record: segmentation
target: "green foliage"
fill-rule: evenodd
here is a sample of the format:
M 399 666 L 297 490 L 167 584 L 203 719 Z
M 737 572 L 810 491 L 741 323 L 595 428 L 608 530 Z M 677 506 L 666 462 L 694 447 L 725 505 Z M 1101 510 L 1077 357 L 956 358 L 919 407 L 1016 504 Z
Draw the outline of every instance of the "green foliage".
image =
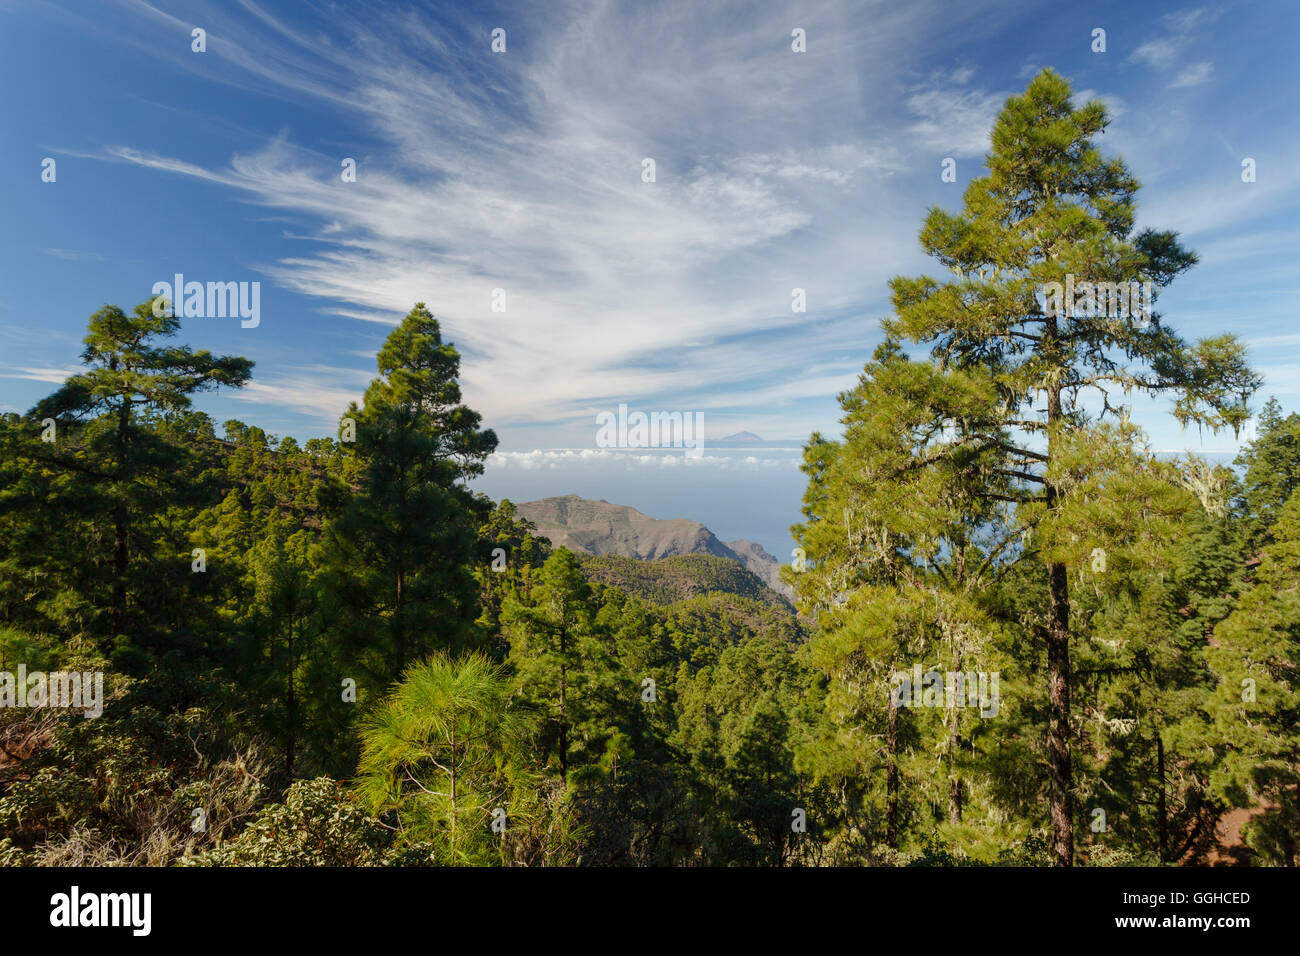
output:
M 627 698 L 635 693 L 629 681 L 616 679 L 606 636 L 596 619 L 591 590 L 573 553 L 561 547 L 545 562 L 528 593 L 507 599 L 501 616 L 510 644 L 509 660 L 514 669 L 520 697 L 540 716 L 540 747 L 545 758 L 567 783 L 570 767 L 599 762 L 614 731 L 609 717 L 616 708 L 620 682 Z
M 482 472 L 482 462 L 497 445 L 494 432 L 479 429 L 480 415 L 460 403 L 458 352 L 442 341 L 438 322 L 419 302 L 389 337 L 378 357 L 379 377 L 367 389 L 363 408 L 352 404 L 343 417 L 355 424 L 355 443 L 349 448 L 359 461 L 360 485 L 337 520 L 327 527 L 323 561 L 327 564 L 332 617 L 339 621 L 338 655 L 349 662 L 355 676 L 376 689 L 396 678 L 409 663 L 439 648 L 464 648 L 470 641 L 478 609 L 472 566 L 480 550 L 476 531 L 486 515 L 485 505 L 465 488 L 464 480 Z
M 1153 299 L 1197 259 L 1170 232 L 1134 232 L 1138 184 L 1120 159 L 1103 157 L 1093 142 L 1109 121 L 1100 101 L 1075 106 L 1066 80 L 1044 69 L 1021 95 L 1009 98 L 993 129 L 987 175 L 971 181 L 959 215 L 932 208 L 921 230 L 921 245 L 953 275 L 942 283 L 928 276 L 891 280 L 894 315 L 882 323 L 890 338 L 929 346 L 935 379 L 909 404 L 959 421 L 957 448 L 986 457 L 966 473 L 976 494 L 1007 505 L 995 518 L 1042 562 L 1050 599 L 1023 637 L 1046 644 L 1048 791 L 1054 855 L 1061 865 L 1073 862 L 1076 778 L 1071 756 L 1084 744 L 1072 735 L 1072 656 L 1079 648 L 1079 626 L 1071 620 L 1070 570 L 1099 552 L 1123 574 L 1164 550 L 1189 504 L 1172 469 L 1135 450 L 1126 405 L 1112 406 L 1115 392 L 1171 395 L 1179 423 L 1236 430 L 1249 416 L 1247 401 L 1261 380 L 1246 366 L 1244 346 L 1227 334 L 1187 344 L 1155 312 L 1140 317 L 1101 301 L 1094 283 L 1149 283 Z M 943 390 L 952 371 L 973 377 L 975 386 L 952 407 Z M 1191 464 L 1183 477 L 1208 507 L 1213 496 L 1205 471 Z M 1090 298 L 1064 309 L 1054 289 L 1071 288 L 1077 278 Z M 1096 399 L 1117 424 L 1103 424 L 1086 403 Z M 933 468 L 924 452 L 914 453 L 920 467 Z
M 786 602 L 764 584 L 762 580 L 732 559 L 706 554 L 677 555 L 650 561 L 615 555 L 596 556 L 583 554 L 577 557 L 584 572 L 591 580 L 605 586 L 613 587 L 658 605 L 666 605 L 715 592 L 721 592 L 778 605 Z
M 793 529 L 805 558 L 783 572 L 798 594 L 798 612 L 737 562 L 702 554 L 646 561 L 553 549 L 514 505 L 470 492 L 497 440 L 459 393 L 459 356 L 420 302 L 386 340 L 364 400 L 343 412 L 338 438 L 301 442 L 232 419 L 218 432 L 191 396 L 249 380 L 251 362 L 166 344 L 180 326 L 146 302 L 129 315 L 110 305 L 91 316 L 81 371 L 26 415 L 0 415 L 0 669 L 102 671 L 108 693 L 102 717 L 34 706 L 0 711 L 0 865 L 915 865 L 1170 865 L 1211 860 L 1225 815 L 1245 815 L 1244 846 L 1227 851 L 1258 863 L 1294 866 L 1300 846 L 1300 417 L 1268 402 L 1236 470 L 1155 455 L 1128 416 L 1132 393 L 1167 397 L 1182 424 L 1239 429 L 1258 381 L 1231 335 L 1186 342 L 1156 312 L 1139 320 L 1091 306 L 1065 315 L 1038 298 L 1056 281 L 1151 282 L 1156 296 L 1197 260 L 1171 232 L 1135 231 L 1137 180 L 1096 145 L 1108 122 L 1101 103 L 1074 104 L 1067 81 L 1048 69 L 1007 102 L 994 128 L 986 175 L 971 181 L 959 211 L 929 210 L 919 238 L 948 276 L 895 277 L 885 339 L 841 401 L 843 435 L 813 434 L 804 451 L 804 521 Z M 943 696 L 903 698 L 901 676 L 933 671 L 999 677 L 991 708 Z
M 479 586 L 481 613 L 476 625 L 486 642 L 492 642 L 500 633 L 502 607 L 506 596 L 525 581 L 530 572 L 541 567 L 551 553 L 550 541 L 535 535 L 536 525 L 520 517 L 514 503 L 504 498 L 480 526 L 478 534 L 482 549 L 474 570 Z M 499 643 L 491 649 L 503 657 L 506 648 Z
M 24 850 L 25 862 L 48 865 L 169 865 L 184 856 L 210 848 L 238 830 L 266 793 L 260 781 L 264 767 L 255 749 L 235 749 L 214 726 L 211 715 L 198 709 L 170 715 L 131 701 L 133 694 L 120 688 L 102 718 L 85 720 L 79 715 L 54 716 L 50 710 L 28 718 L 46 724 L 36 729 L 44 743 L 19 764 L 0 768 L 5 794 L 0 800 L 0 825 L 13 846 Z M 195 830 L 195 810 L 202 811 L 204 826 Z M 13 726 L 5 727 L 6 735 L 12 738 Z
M 706 861 L 781 866 L 799 852 L 799 840 L 815 840 L 815 835 L 798 834 L 792 827 L 792 814 L 801 809 L 806 815 L 808 782 L 795 770 L 794 749 L 812 715 L 804 708 L 816 681 L 790 644 L 770 636 L 757 638 L 726 648 L 716 661 L 677 683 L 680 715 L 672 743 L 688 761 L 703 790 L 702 810 L 707 821 Z
M 1300 486 L 1300 414 L 1293 413 L 1283 416 L 1277 401 L 1271 398 L 1258 415 L 1257 436 L 1238 457 L 1236 464 L 1244 470 L 1239 496 L 1236 503 L 1245 520 L 1248 545 L 1254 550 L 1271 539 L 1270 531 L 1282 508 Z
M 1218 683 L 1206 708 L 1216 760 L 1208 782 L 1210 793 L 1232 806 L 1263 806 L 1247 827 L 1247 842 L 1268 860 L 1294 866 L 1300 849 L 1300 743 L 1295 730 L 1300 726 L 1300 494 L 1297 490 L 1285 503 L 1271 526 L 1261 560 L 1243 591 L 1239 603 L 1214 631 L 1215 641 L 1207 656 Z
M 339 783 L 327 777 L 295 782 L 285 794 L 284 802 L 265 806 L 238 836 L 211 850 L 183 858 L 179 864 L 190 866 L 371 866 L 383 864 L 392 835 L 361 808 L 354 797 Z
M 361 728 L 362 751 L 358 774 L 358 791 L 365 805 L 394 831 L 394 848 L 404 852 L 401 862 L 452 865 L 480 865 L 537 852 L 537 833 L 565 827 L 564 807 L 539 795 L 540 785 L 535 775 L 512 757 L 526 730 L 519 708 L 512 703 L 509 680 L 502 667 L 478 653 L 454 660 L 438 654 L 408 669 L 390 697 L 367 717 Z
M 190 449 L 209 433 L 205 418 L 188 413 L 192 394 L 223 386 L 240 387 L 249 379 L 251 361 L 156 343 L 177 333 L 178 319 L 154 313 L 152 298 L 128 314 L 108 305 L 91 316 L 82 359 L 88 370 L 74 375 L 22 419 L 10 419 L 2 437 L 13 482 L 0 501 L 0 513 L 46 514 L 35 522 L 45 544 L 6 556 L 9 601 L 20 601 L 32 623 L 42 629 L 67 631 L 92 636 L 120 665 L 137 674 L 166 657 L 179 609 L 185 606 L 194 586 L 182 571 L 181 556 L 189 552 L 174 519 L 202 490 L 203 455 Z

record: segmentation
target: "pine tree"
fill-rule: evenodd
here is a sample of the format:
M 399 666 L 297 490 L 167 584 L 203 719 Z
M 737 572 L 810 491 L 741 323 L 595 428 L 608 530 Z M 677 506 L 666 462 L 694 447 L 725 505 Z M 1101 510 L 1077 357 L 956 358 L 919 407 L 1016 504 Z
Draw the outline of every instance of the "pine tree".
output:
M 1000 449 L 972 441 L 962 416 L 988 417 L 995 405 L 995 393 L 985 376 L 909 361 L 894 342 L 885 342 L 865 368 L 856 387 L 840 395 L 845 433 L 841 443 L 815 436 L 805 453 L 805 472 L 811 476 L 804 507 L 809 520 L 794 529 L 809 563 L 788 573 L 806 610 L 817 615 L 819 627 L 812 654 L 832 679 L 828 699 L 834 723 L 862 720 L 880 728 L 878 755 L 855 745 L 851 733 L 838 739 L 851 753 L 843 755 L 863 774 L 881 766 L 885 780 L 884 844 L 899 848 L 904 804 L 914 797 L 903 793 L 907 743 L 921 733 L 940 738 L 919 747 L 944 753 L 948 792 L 936 798 L 948 804 L 947 819 L 960 824 L 968 781 L 962 778 L 981 723 L 954 707 L 944 726 L 918 712 L 900 713 L 892 692 L 891 677 L 923 662 L 922 671 L 997 671 L 989 625 L 971 599 L 1019 555 L 1019 530 L 1009 520 L 1010 481 L 994 484 Z M 934 776 L 927 771 L 914 781 L 921 788 Z
M 1237 506 L 1245 521 L 1248 547 L 1254 550 L 1271 540 L 1269 532 L 1281 509 L 1300 486 L 1300 414 L 1283 415 L 1276 399 L 1270 399 L 1260 411 L 1256 436 L 1236 459 L 1236 464 L 1244 470 Z
M 543 565 L 529 593 L 508 596 L 502 612 L 502 623 L 510 645 L 509 661 L 515 669 L 517 685 L 524 699 L 539 713 L 542 725 L 541 744 L 545 757 L 554 759 L 562 779 L 568 783 L 575 768 L 596 765 L 618 728 L 618 692 L 613 679 L 613 661 L 607 636 L 597 622 L 598 605 L 575 557 L 567 548 L 558 548 Z M 628 706 L 636 690 L 628 681 L 621 699 Z
M 1209 783 L 1210 792 L 1230 806 L 1263 806 L 1247 828 L 1247 839 L 1258 852 L 1281 865 L 1294 866 L 1300 858 L 1300 726 L 1300 491 L 1296 491 L 1276 513 L 1259 560 L 1233 612 L 1215 628 L 1209 662 L 1218 683 L 1204 705 L 1209 739 L 1213 742 L 1215 759 Z
M 152 298 L 128 315 L 116 306 L 106 306 L 91 317 L 81 360 L 89 369 L 73 376 L 29 413 L 33 430 L 32 440 L 20 451 L 40 468 L 58 476 L 59 494 L 68 493 L 92 530 L 106 519 L 112 546 L 106 560 L 86 551 L 79 555 L 79 565 L 102 569 L 88 602 L 106 618 L 99 637 L 122 648 L 133 648 L 138 641 L 128 633 L 139 628 L 165 629 L 171 622 L 158 607 L 147 615 L 143 607 L 156 587 L 161 556 L 154 553 L 158 545 L 145 528 L 172 507 L 191 498 L 196 483 L 186 469 L 192 457 L 181 440 L 168 440 L 165 422 L 185 416 L 193 394 L 223 386 L 240 387 L 248 380 L 253 363 L 241 357 L 213 357 L 209 352 L 158 343 L 177 334 L 180 320 L 156 308 Z M 54 443 L 35 440 L 39 423 L 52 419 L 56 425 Z M 182 580 L 175 569 L 188 563 L 188 555 L 175 555 L 172 571 L 160 573 L 172 582 Z
M 454 660 L 440 652 L 408 669 L 390 696 L 364 718 L 361 729 L 362 751 L 358 772 L 358 789 L 371 811 L 389 818 L 401 845 L 432 844 L 434 862 L 453 865 L 485 862 L 491 857 L 494 818 L 507 824 L 511 800 L 509 759 L 522 738 L 524 725 L 517 711 L 511 709 L 510 682 L 502 667 L 478 653 Z
M 481 547 L 480 555 L 475 567 L 475 575 L 479 583 L 481 612 L 477 625 L 487 641 L 497 643 L 492 652 L 504 655 L 503 641 L 500 637 L 500 616 L 505 598 L 512 591 L 524 585 L 525 578 L 542 566 L 551 553 L 550 540 L 536 535 L 536 525 L 519 516 L 516 506 L 508 499 L 502 499 L 478 530 Z
M 483 462 L 496 446 L 495 433 L 480 428 L 480 415 L 462 404 L 458 383 L 459 354 L 442 340 L 437 320 L 418 302 L 378 352 L 379 377 L 367 388 L 362 409 L 353 404 L 343 416 L 355 429 L 353 452 L 360 463 L 360 488 L 328 533 L 334 597 L 345 634 L 345 657 L 352 657 L 379 687 L 396 677 L 410 661 L 435 649 L 459 649 L 469 643 L 477 609 L 477 589 L 472 570 L 479 548 L 476 530 L 486 514 L 485 504 L 464 486 L 465 480 L 482 472 Z
M 971 181 L 960 214 L 931 209 L 920 233 L 923 248 L 952 272 L 942 283 L 928 276 L 891 280 L 894 316 L 882 323 L 890 337 L 926 345 L 940 368 L 986 373 L 998 393 L 997 414 L 965 416 L 968 434 L 981 436 L 979 447 L 1003 451 L 996 477 L 1016 480 L 1042 550 L 1052 550 L 1048 520 L 1063 507 L 1065 490 L 1058 481 L 1059 461 L 1074 431 L 1088 425 L 1087 396 L 1100 396 L 1104 415 L 1118 390 L 1173 395 L 1177 420 L 1214 429 L 1239 426 L 1250 416 L 1246 404 L 1259 380 L 1246 366 L 1243 347 L 1228 334 L 1188 345 L 1153 311 L 1139 320 L 1099 293 L 1095 283 L 1151 283 L 1152 298 L 1197 260 L 1171 232 L 1134 231 L 1136 181 L 1120 159 L 1104 159 L 1092 141 L 1108 124 L 1105 106 L 1097 100 L 1075 108 L 1067 81 L 1046 69 L 1020 95 L 1009 98 L 993 129 L 987 175 Z M 1047 650 L 1050 713 L 1048 734 L 1052 849 L 1058 864 L 1072 864 L 1074 845 L 1070 742 L 1071 628 L 1068 566 L 1056 557 L 1047 563 L 1050 609 L 1041 634 Z M 1080 292 L 1092 291 L 1078 309 L 1063 301 L 1051 283 L 1067 288 L 1077 280 Z M 1007 428 L 1020 437 L 1003 448 Z

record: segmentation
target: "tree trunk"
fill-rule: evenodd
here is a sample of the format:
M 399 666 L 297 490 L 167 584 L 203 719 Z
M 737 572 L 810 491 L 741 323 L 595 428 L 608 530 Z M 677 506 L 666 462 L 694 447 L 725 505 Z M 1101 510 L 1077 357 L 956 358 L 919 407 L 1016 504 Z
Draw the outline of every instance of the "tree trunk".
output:
M 1157 746 L 1158 808 L 1158 820 L 1159 854 L 1161 862 L 1167 862 L 1168 856 L 1168 823 L 1166 799 L 1165 770 L 1165 761 L 1162 736 L 1157 728 L 1156 740 Z
M 1058 865 L 1071 866 L 1073 862 L 1073 850 L 1071 784 L 1071 758 L 1069 746 L 1070 684 L 1067 571 L 1063 564 L 1052 564 L 1050 570 L 1051 616 L 1047 634 L 1047 649 L 1049 680 L 1049 759 L 1051 776 L 1049 798 L 1052 829 L 1052 850 Z
M 288 781 L 292 784 L 295 755 L 295 734 L 296 710 L 294 673 L 295 665 L 294 618 L 291 613 L 289 620 L 288 640 L 287 718 L 286 774 Z
M 567 785 L 567 778 L 568 760 L 567 756 L 568 742 L 568 729 L 566 708 L 567 704 L 566 672 L 567 668 L 562 663 L 561 670 L 559 739 L 558 745 L 562 779 Z
M 1072 800 L 1071 793 L 1072 774 L 1069 743 L 1070 703 L 1069 606 L 1067 567 L 1060 562 L 1049 565 L 1050 614 L 1046 637 L 1049 690 L 1049 764 L 1050 770 L 1049 803 L 1052 832 L 1052 850 L 1057 866 L 1073 866 Z M 1048 388 L 1049 459 L 1052 453 L 1053 428 L 1062 418 L 1059 386 Z M 1054 484 L 1045 481 L 1046 506 L 1050 513 L 1055 507 L 1058 495 Z M 1055 321 L 1049 321 L 1045 338 L 1055 339 Z
M 950 824 L 956 825 L 961 823 L 962 817 L 963 785 L 956 764 L 962 741 L 959 726 L 959 710 L 954 706 L 950 736 L 950 796 L 949 819 Z
M 899 720 L 898 709 L 891 694 L 888 717 L 887 746 L 888 750 L 886 844 L 892 849 L 896 849 L 898 844 L 898 800 L 899 782 L 897 761 L 898 753 L 898 728 Z
M 963 788 L 959 772 L 958 762 L 962 740 L 960 728 L 960 715 L 964 700 L 955 700 L 951 709 L 949 736 L 949 756 L 950 790 L 949 822 L 953 825 L 961 824 Z M 959 649 L 954 656 L 953 666 L 955 675 L 963 674 L 963 657 Z M 965 686 L 964 678 L 962 684 L 963 697 L 968 699 L 973 690 Z M 964 547 L 958 553 L 964 559 Z
M 394 616 L 393 623 L 394 633 L 393 652 L 394 656 L 393 667 L 393 676 L 399 676 L 405 664 L 406 650 L 406 641 L 404 615 L 404 570 L 400 562 L 396 571 Z
M 119 499 L 114 507 L 114 581 L 112 591 L 112 605 L 110 609 L 110 628 L 113 639 L 125 630 L 126 578 L 129 564 L 128 529 L 129 516 L 125 504 Z M 117 476 L 119 483 L 130 478 L 127 466 L 129 432 L 131 413 L 131 402 L 127 397 L 119 407 L 116 440 L 118 453 Z M 125 493 L 118 489 L 118 494 Z
M 114 508 L 114 581 L 112 591 L 112 606 L 110 612 L 110 628 L 113 639 L 123 632 L 125 620 L 126 588 L 126 577 L 129 561 L 127 538 L 127 527 L 128 519 L 124 507 L 119 505 Z
M 1074 866 L 1074 815 L 1070 795 L 1070 600 L 1066 585 L 1066 564 L 1052 564 L 1050 571 L 1050 587 L 1052 591 L 1052 617 L 1048 626 L 1048 758 L 1052 772 L 1049 799 L 1052 810 L 1052 851 L 1058 866 Z

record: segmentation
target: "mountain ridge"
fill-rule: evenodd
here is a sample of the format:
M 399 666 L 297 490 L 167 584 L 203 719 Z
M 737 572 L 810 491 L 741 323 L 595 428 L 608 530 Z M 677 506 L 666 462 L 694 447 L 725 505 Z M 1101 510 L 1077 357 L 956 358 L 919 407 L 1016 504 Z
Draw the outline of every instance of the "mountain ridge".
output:
M 536 524 L 539 534 L 549 539 L 554 546 L 598 556 L 614 556 L 654 561 L 681 555 L 704 554 L 734 560 L 788 601 L 793 599 L 793 590 L 780 579 L 781 562 L 755 542 L 744 539 L 724 542 L 703 524 L 689 519 L 659 519 L 650 517 L 630 506 L 583 498 L 577 495 L 562 495 L 516 504 L 519 515 Z

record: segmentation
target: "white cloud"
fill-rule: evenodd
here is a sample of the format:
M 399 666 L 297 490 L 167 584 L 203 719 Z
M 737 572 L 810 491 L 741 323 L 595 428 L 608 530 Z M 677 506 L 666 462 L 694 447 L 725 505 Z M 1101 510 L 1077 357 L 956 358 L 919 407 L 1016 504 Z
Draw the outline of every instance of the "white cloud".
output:
M 1199 85 L 1208 81 L 1213 71 L 1213 65 L 1208 62 L 1199 62 L 1190 65 L 1181 71 L 1170 86 L 1170 88 L 1179 88 Z
M 530 471 L 547 470 L 577 466 L 598 467 L 620 466 L 626 469 L 661 469 L 676 470 L 681 468 L 744 471 L 787 470 L 800 464 L 801 458 L 789 449 L 782 449 L 776 453 L 737 455 L 711 455 L 705 454 L 693 457 L 670 451 L 647 453 L 632 450 L 580 448 L 576 449 L 536 449 L 516 452 L 498 451 L 488 460 L 487 467 L 490 471 L 509 469 Z
M 1289 168 L 1279 169 L 1253 183 L 1243 183 L 1235 164 L 1216 168 L 1211 166 L 1192 179 L 1183 179 L 1142 202 L 1139 207 L 1139 223 L 1159 228 L 1171 228 L 1187 234 L 1207 233 L 1235 226 L 1241 227 L 1255 219 L 1264 217 L 1295 205 L 1300 179 L 1300 170 Z
M 73 366 L 58 367 L 41 366 L 37 367 L 11 367 L 6 371 L 0 373 L 0 377 L 27 380 L 61 385 L 70 377 L 86 370 L 82 368 Z
M 101 254 L 93 252 L 82 252 L 57 248 L 48 248 L 43 251 L 47 255 L 69 261 L 83 261 L 87 260 L 102 261 L 104 258 Z
M 1144 42 L 1134 52 L 1131 58 L 1140 61 L 1157 68 L 1166 68 L 1172 65 L 1176 60 L 1180 43 L 1179 38 L 1169 37 Z
M 970 68 L 955 69 L 946 85 L 913 89 L 902 127 L 865 130 L 837 119 L 869 102 L 887 102 L 936 3 L 862 19 L 834 3 L 816 9 L 807 26 L 814 56 L 789 53 L 785 12 L 760 10 L 744 24 L 684 2 L 654 10 L 591 4 L 529 22 L 530 41 L 502 57 L 457 41 L 411 18 L 379 15 L 341 26 L 349 41 L 318 48 L 318 39 L 267 19 L 257 32 L 212 10 L 208 58 L 236 81 L 268 86 L 287 97 L 317 99 L 352 110 L 382 142 L 377 161 L 360 160 L 355 184 L 339 181 L 339 157 L 317 154 L 281 136 L 217 169 L 129 147 L 112 148 L 109 158 L 226 186 L 269 209 L 319 225 L 294 231 L 316 241 L 299 254 L 261 265 L 265 274 L 292 291 L 326 300 L 323 311 L 369 322 L 395 322 L 418 300 L 425 301 L 465 356 L 462 375 L 466 400 L 497 424 L 570 420 L 592 402 L 727 393 L 729 402 L 787 402 L 845 382 L 802 374 L 828 335 L 865 347 L 876 323 L 859 318 L 851 336 L 834 316 L 884 295 L 887 277 L 919 259 L 914 240 L 921 209 L 898 193 L 895 179 L 906 156 L 982 154 L 1001 95 L 972 88 Z M 254 383 L 244 400 L 283 399 L 307 410 L 343 395 L 303 389 L 305 382 Z M 791 313 L 791 289 L 806 289 L 809 313 Z M 640 180 L 644 157 L 657 161 L 656 183 Z M 496 287 L 506 292 L 505 314 L 489 309 Z
M 983 156 L 990 148 L 989 135 L 994 121 L 1008 94 L 976 90 L 958 90 L 947 84 L 929 86 L 913 92 L 907 99 L 909 109 L 920 118 L 909 130 L 925 145 L 944 155 L 959 157 Z
M 290 409 L 324 426 L 335 426 L 350 402 L 356 401 L 360 404 L 367 385 L 375 374 L 358 370 L 323 366 L 288 366 L 265 377 L 252 379 L 241 388 L 227 390 L 224 394 L 241 401 Z
M 1196 31 L 1217 19 L 1220 11 L 1205 7 L 1169 14 L 1162 18 L 1166 33 L 1142 42 L 1129 57 L 1129 62 L 1137 62 L 1166 73 L 1179 68 L 1167 87 L 1174 89 L 1199 85 L 1208 81 L 1213 71 L 1213 64 L 1208 61 L 1188 62 L 1188 51 L 1197 41 Z

